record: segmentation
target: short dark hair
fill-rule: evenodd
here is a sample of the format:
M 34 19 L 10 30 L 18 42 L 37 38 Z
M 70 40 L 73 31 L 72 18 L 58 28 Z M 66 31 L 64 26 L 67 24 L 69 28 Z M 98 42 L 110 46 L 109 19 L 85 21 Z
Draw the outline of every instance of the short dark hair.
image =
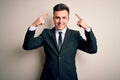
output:
M 53 7 L 53 13 L 54 15 L 55 11 L 58 11 L 67 10 L 67 11 L 69 15 L 69 8 L 66 4 L 60 3 L 56 5 Z

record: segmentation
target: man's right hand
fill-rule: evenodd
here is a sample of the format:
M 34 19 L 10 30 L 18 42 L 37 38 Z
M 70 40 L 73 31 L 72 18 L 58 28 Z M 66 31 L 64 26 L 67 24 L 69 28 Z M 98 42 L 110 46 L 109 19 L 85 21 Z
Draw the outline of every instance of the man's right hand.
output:
M 47 12 L 46 14 L 44 14 L 36 19 L 32 24 L 32 26 L 38 27 L 40 25 L 44 25 L 45 23 L 45 22 L 44 18 L 49 15 L 47 14 Z

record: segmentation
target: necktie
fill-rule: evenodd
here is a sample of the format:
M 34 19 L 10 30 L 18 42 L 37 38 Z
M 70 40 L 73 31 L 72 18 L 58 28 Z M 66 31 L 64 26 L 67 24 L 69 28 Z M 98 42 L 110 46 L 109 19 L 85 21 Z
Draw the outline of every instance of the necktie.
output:
M 61 49 L 62 43 L 62 32 L 59 32 L 58 44 L 59 50 Z

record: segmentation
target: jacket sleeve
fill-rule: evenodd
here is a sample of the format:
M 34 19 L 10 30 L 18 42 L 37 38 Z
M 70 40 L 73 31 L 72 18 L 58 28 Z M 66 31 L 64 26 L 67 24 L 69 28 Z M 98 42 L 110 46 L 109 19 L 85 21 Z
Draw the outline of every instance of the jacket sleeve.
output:
M 29 31 L 29 28 L 27 32 L 28 33 L 26 33 L 23 45 L 23 49 L 28 50 L 35 49 L 42 46 L 43 44 L 43 40 L 42 35 L 38 36 L 39 37 L 34 37 L 35 33 L 35 31 Z
M 92 33 L 92 28 L 90 32 L 85 31 L 86 40 L 82 39 L 84 38 L 79 38 L 79 49 L 91 54 L 98 52 L 97 51 L 97 42 L 93 32 Z M 79 36 L 80 36 L 80 35 L 79 34 Z

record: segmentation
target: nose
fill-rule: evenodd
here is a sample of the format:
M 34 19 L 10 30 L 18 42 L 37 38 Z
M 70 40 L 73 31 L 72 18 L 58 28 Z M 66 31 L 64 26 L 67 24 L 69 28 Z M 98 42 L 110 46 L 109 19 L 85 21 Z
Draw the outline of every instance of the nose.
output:
M 60 17 L 59 22 L 60 23 L 62 23 L 62 19 Z

